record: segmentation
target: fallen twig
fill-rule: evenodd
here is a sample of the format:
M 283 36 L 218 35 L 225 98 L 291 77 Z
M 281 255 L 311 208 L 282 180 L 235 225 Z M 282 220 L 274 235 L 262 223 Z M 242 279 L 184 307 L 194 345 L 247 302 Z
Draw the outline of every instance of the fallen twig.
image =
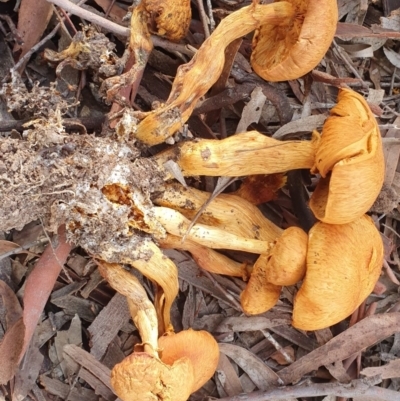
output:
M 268 391 L 258 392 L 254 392 L 250 394 L 242 394 L 235 396 L 223 398 L 219 401 L 265 401 L 279 399 L 284 399 L 306 397 L 313 397 L 331 395 L 349 398 L 354 397 L 363 397 L 373 399 L 377 401 L 400 401 L 400 393 L 390 390 L 372 385 L 367 380 L 355 380 L 348 384 L 334 383 L 307 383 L 300 386 L 294 386 L 279 388 L 275 388 Z

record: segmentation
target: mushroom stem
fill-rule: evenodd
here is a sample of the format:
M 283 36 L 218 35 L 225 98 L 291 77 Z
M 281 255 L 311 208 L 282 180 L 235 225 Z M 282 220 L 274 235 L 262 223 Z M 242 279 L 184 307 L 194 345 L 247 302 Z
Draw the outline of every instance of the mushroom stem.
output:
M 121 294 L 127 297 L 129 309 L 133 320 L 138 330 L 146 352 L 155 357 L 158 357 L 158 330 L 157 315 L 154 306 L 150 301 L 143 287 L 137 278 L 124 269 L 118 264 L 112 264 L 99 260 L 97 262 L 99 271 L 103 278 L 107 280 L 111 287 Z
M 171 159 L 175 160 L 181 169 L 184 176 L 202 175 L 213 176 L 226 176 L 230 177 L 257 174 L 270 174 L 284 172 L 296 169 L 309 169 L 314 165 L 316 148 L 319 140 L 316 134 L 311 141 L 287 141 L 283 142 L 263 135 L 256 131 L 252 131 L 232 136 L 222 140 L 211 140 L 201 139 L 197 141 L 185 142 L 154 157 L 161 169 L 165 170 L 162 164 Z
M 274 241 L 282 234 L 283 230 L 264 217 L 260 210 L 254 205 L 239 196 L 228 194 L 220 194 L 212 200 L 203 211 L 198 220 L 199 223 L 212 226 L 242 237 L 258 239 L 270 242 Z M 209 199 L 210 193 L 192 188 L 186 188 L 177 183 L 165 185 L 165 189 L 154 201 L 155 204 L 173 209 L 181 213 L 188 219 L 192 219 Z
M 177 211 L 163 207 L 155 207 L 154 212 L 156 219 L 163 225 L 167 232 L 182 237 L 186 234 L 186 238 L 205 246 L 215 249 L 227 249 L 236 250 L 259 254 L 268 253 L 270 245 L 267 241 L 263 241 L 244 237 L 229 233 L 222 229 L 217 228 L 200 224 L 195 224 L 187 234 L 190 223 L 190 221 Z
M 224 18 L 212 34 L 202 45 L 190 62 L 179 67 L 171 92 L 166 104 L 148 115 L 137 127 L 133 127 L 132 132 L 134 137 L 149 145 L 159 144 L 179 130 L 188 119 L 193 110 L 196 103 L 212 86 L 216 82 L 222 71 L 225 59 L 224 50 L 232 41 L 249 33 L 264 24 L 272 24 L 290 22 L 294 16 L 294 8 L 289 2 L 284 1 L 266 5 L 253 4 L 236 11 Z
M 198 265 L 205 270 L 214 273 L 243 278 L 244 281 L 247 281 L 249 273 L 248 273 L 246 264 L 236 262 L 228 257 L 213 250 L 188 239 L 182 242 L 182 237 L 180 237 L 168 234 L 165 238 L 158 241 L 161 247 L 164 248 L 181 249 L 190 252 L 193 258 Z
M 173 262 L 163 254 L 159 248 L 152 241 L 147 241 L 143 250 L 143 256 L 151 255 L 148 259 L 146 258 L 134 260 L 124 258 L 123 263 L 130 264 L 151 280 L 158 285 L 155 297 L 155 305 L 158 317 L 159 335 L 169 331 L 174 331 L 170 321 L 170 312 L 172 304 L 178 293 L 179 289 L 177 268 Z

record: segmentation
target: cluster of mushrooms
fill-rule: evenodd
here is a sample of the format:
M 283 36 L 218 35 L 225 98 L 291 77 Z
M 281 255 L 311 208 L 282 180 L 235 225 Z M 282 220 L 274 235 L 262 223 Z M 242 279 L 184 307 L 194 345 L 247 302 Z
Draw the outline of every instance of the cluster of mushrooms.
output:
M 337 104 L 326 121 L 321 135 L 315 131 L 311 140 L 278 141 L 254 131 L 237 134 L 222 140 L 201 139 L 180 143 L 153 157 L 152 161 L 165 176 L 166 186 L 151 200 L 124 184 L 111 183 L 102 188 L 103 196 L 116 208 L 131 208 L 129 226 L 151 235 L 152 240 L 142 241 L 136 250 L 143 258 L 120 257 L 121 263 L 134 267 L 154 283 L 156 289 L 154 303 L 150 301 L 139 280 L 119 264 L 111 263 L 107 251 L 97 255 L 100 272 L 110 285 L 127 298 L 131 314 L 142 340 L 133 353 L 112 369 L 112 385 L 117 395 L 124 401 L 143 400 L 184 401 L 211 377 L 218 363 L 218 345 L 210 334 L 204 331 L 185 330 L 175 335 L 170 319 L 171 306 L 178 292 L 177 267 L 159 248 L 183 249 L 189 252 L 201 267 L 212 272 L 249 279 L 240 298 L 245 314 L 260 314 L 273 307 L 279 298 L 282 287 L 303 282 L 294 299 L 293 326 L 305 330 L 315 330 L 331 326 L 350 315 L 371 293 L 380 274 L 383 256 L 383 245 L 375 224 L 366 214 L 380 192 L 384 176 L 384 164 L 380 133 L 374 117 L 363 97 L 349 89 L 340 89 Z M 254 71 L 268 81 L 281 81 L 299 78 L 317 65 L 329 47 L 335 32 L 338 15 L 336 0 L 290 0 L 264 5 L 255 0 L 253 4 L 232 13 L 224 19 L 199 49 L 191 61 L 179 68 L 168 100 L 154 111 L 136 114 L 137 120 L 122 117 L 115 130 L 121 141 L 139 141 L 149 146 L 161 143 L 181 129 L 191 114 L 196 103 L 216 83 L 224 64 L 224 49 L 234 40 L 255 30 L 251 60 Z M 281 229 L 265 218 L 244 190 L 234 194 L 221 194 L 207 206 L 192 227 L 191 221 L 209 197 L 208 193 L 175 182 L 165 163 L 174 160 L 183 176 L 241 176 L 281 173 L 297 169 L 307 169 L 321 177 L 310 199 L 310 207 L 318 220 L 308 233 L 297 227 Z M 190 20 L 190 1 L 160 2 L 144 0 L 132 13 L 132 32 L 130 40 L 132 49 L 151 40 L 149 31 L 177 41 L 184 35 Z M 233 249 L 259 254 L 254 266 L 245 266 L 220 253 L 215 249 Z M 109 81 L 109 93 L 115 93 L 114 81 Z M 124 84 L 128 83 L 133 73 L 128 71 Z M 175 13 L 172 3 L 180 5 Z

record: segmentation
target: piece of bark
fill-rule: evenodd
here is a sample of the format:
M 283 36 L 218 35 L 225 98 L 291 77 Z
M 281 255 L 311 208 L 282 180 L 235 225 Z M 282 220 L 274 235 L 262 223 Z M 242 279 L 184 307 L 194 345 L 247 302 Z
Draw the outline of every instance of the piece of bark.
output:
M 69 295 L 57 298 L 50 302 L 63 309 L 67 314 L 72 315 L 76 314 L 82 319 L 86 321 L 92 322 L 95 318 L 97 314 L 99 309 L 98 305 L 91 301 L 80 298 L 76 296 Z
M 354 354 L 390 336 L 397 331 L 400 324 L 400 312 L 394 312 L 385 314 L 375 315 L 367 317 L 346 330 L 322 346 L 309 353 L 286 368 L 279 371 L 279 375 L 285 384 L 296 382 L 307 373 L 321 366 L 345 359 Z
M 99 395 L 108 401 L 114 401 L 116 398 L 115 394 L 97 378 L 92 374 L 90 372 L 83 368 L 79 371 L 79 377 L 82 379 L 91 386 L 94 390 L 95 394 Z
M 126 299 L 127 298 L 117 293 L 116 293 L 107 305 L 107 306 L 103 308 L 89 327 L 88 330 L 92 337 L 91 340 L 91 350 L 90 352 L 96 359 L 101 360 L 105 353 L 109 345 L 118 333 L 118 332 L 130 319 L 130 315 Z
M 38 344 L 37 331 L 36 331 L 29 347 L 26 353 L 23 363 L 15 376 L 14 381 L 15 379 L 13 390 L 12 399 L 15 401 L 22 401 L 34 387 L 43 363 L 44 357 L 39 350 Z
M 40 375 L 40 382 L 43 387 L 44 386 L 45 390 L 50 393 L 58 397 L 62 400 L 66 400 L 68 396 L 68 401 L 98 401 L 98 396 L 91 390 L 83 387 L 79 387 L 75 386 L 71 391 L 70 385 L 65 384 L 60 381 L 56 379 L 52 379 L 44 375 Z
M 64 352 L 76 362 L 93 374 L 111 390 L 112 390 L 110 379 L 110 370 L 100 362 L 95 359 L 92 355 L 80 348 L 71 344 L 64 347 Z

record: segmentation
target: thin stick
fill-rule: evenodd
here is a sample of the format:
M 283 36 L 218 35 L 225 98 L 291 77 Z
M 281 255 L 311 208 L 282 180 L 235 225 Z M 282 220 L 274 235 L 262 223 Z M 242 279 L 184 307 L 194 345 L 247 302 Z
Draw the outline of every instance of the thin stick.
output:
M 109 31 L 119 35 L 127 37 L 130 33 L 130 29 L 117 24 L 93 13 L 76 5 L 68 0 L 46 0 L 49 2 L 58 6 L 66 11 L 70 13 L 78 16 L 82 18 L 100 26 Z
M 210 35 L 210 31 L 208 25 L 208 18 L 204 8 L 203 0 L 197 0 L 197 3 L 198 9 L 202 23 L 205 36 L 206 40 Z
M 266 338 L 274 347 L 284 358 L 286 361 L 287 362 L 290 364 L 294 362 L 292 358 L 278 342 L 274 338 L 269 332 L 265 330 L 261 330 L 261 331 Z
M 349 398 L 355 397 L 370 398 L 376 401 L 400 401 L 400 393 L 370 384 L 365 380 L 358 379 L 353 381 L 348 384 L 334 383 L 309 383 L 299 386 L 291 386 L 280 388 L 276 388 L 263 392 L 255 392 L 248 394 L 243 394 L 231 397 L 222 398 L 218 401 L 266 401 L 278 399 L 285 399 L 305 397 L 314 397 L 330 395 L 339 396 Z

